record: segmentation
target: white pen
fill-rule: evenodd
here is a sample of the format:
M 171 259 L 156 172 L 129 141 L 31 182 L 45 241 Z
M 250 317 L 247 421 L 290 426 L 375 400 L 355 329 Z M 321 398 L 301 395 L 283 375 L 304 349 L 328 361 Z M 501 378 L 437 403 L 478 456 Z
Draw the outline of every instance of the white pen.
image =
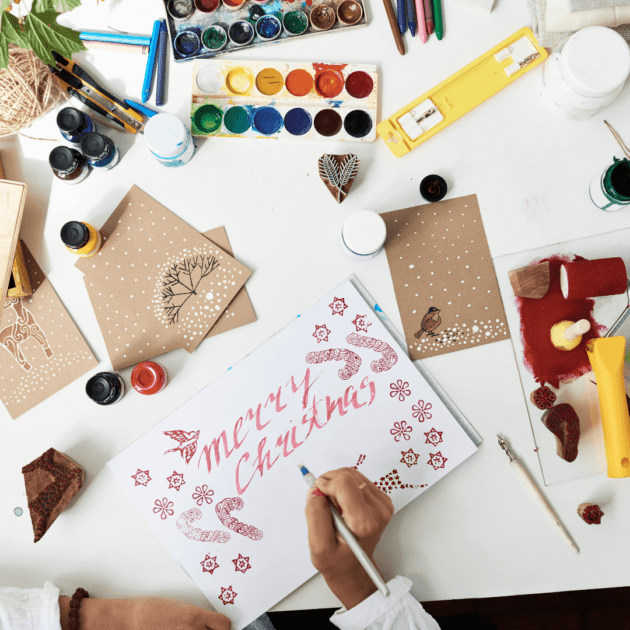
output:
M 329 502 L 330 509 L 336 529 L 345 541 L 359 562 L 363 567 L 381 594 L 387 598 L 390 594 L 388 587 L 380 574 L 368 556 L 358 542 L 335 507 Z M 303 464 L 299 464 L 300 469 L 308 486 L 312 487 L 315 483 L 316 476 L 308 470 Z

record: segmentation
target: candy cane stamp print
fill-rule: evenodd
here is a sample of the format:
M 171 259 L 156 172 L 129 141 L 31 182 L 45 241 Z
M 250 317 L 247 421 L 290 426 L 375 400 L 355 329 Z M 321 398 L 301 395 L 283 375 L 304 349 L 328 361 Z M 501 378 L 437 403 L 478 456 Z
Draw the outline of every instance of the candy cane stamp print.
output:
M 361 364 L 361 359 L 357 354 L 347 349 L 330 349 L 317 352 L 311 352 L 306 357 L 306 362 L 310 364 L 317 364 L 328 361 L 346 361 L 345 366 L 338 371 L 339 377 L 343 380 L 347 380 L 357 373 Z
M 228 528 L 253 540 L 260 540 L 263 536 L 263 532 L 252 526 L 240 522 L 229 513 L 234 510 L 239 510 L 243 508 L 244 504 L 243 500 L 238 496 L 233 498 L 227 498 L 218 503 L 215 508 L 217 516 L 223 525 Z
M 230 538 L 230 534 L 219 530 L 211 531 L 191 527 L 193 523 L 202 517 L 202 512 L 197 508 L 192 508 L 180 516 L 176 523 L 177 528 L 189 539 L 204 542 L 209 542 L 226 543 Z
M 371 362 L 370 367 L 374 373 L 378 373 L 387 371 L 393 367 L 397 361 L 397 354 L 389 345 L 377 339 L 356 334 L 352 333 L 346 338 L 346 342 L 356 347 L 364 347 L 369 348 L 382 354 L 382 358 Z

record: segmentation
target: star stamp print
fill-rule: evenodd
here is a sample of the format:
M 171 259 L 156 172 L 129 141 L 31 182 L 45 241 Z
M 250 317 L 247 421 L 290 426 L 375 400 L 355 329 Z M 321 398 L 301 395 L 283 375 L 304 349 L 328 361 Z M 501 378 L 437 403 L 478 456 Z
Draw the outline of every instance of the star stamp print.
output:
M 204 560 L 200 562 L 203 572 L 207 572 L 211 574 L 220 566 L 217 561 L 217 557 L 211 557 L 208 553 Z
M 436 471 L 439 468 L 444 468 L 445 464 L 448 459 L 442 456 L 441 452 L 434 454 L 430 454 L 430 460 L 426 463 L 433 466 Z
M 417 465 L 418 461 L 419 455 L 414 453 L 413 449 L 410 448 L 408 452 L 401 451 L 402 456 L 401 463 L 405 463 L 409 467 Z
M 235 566 L 235 571 L 239 571 L 245 574 L 247 570 L 252 568 L 249 562 L 249 557 L 243 557 L 239 552 L 238 558 L 232 560 Z
M 371 322 L 367 321 L 367 315 L 361 315 L 357 314 L 355 318 L 352 322 L 355 326 L 355 332 L 368 332 L 367 328 L 372 325 Z
M 443 442 L 442 436 L 443 432 L 437 431 L 433 427 L 429 432 L 425 432 L 426 439 L 425 443 L 429 443 L 435 446 L 441 442 Z
M 225 605 L 230 604 L 234 604 L 234 600 L 238 593 L 234 592 L 231 585 L 227 588 L 221 587 L 221 594 L 219 598 L 223 603 Z
M 148 482 L 151 481 L 151 477 L 149 475 L 149 470 L 143 471 L 138 468 L 136 474 L 131 476 L 135 481 L 135 486 L 141 485 L 146 487 Z
M 332 332 L 324 325 L 320 326 L 315 324 L 315 331 L 312 336 L 317 339 L 318 345 L 322 341 L 328 342 L 328 336 Z
M 427 484 L 422 484 L 421 486 L 403 483 L 402 482 L 396 469 L 395 469 L 388 473 L 377 481 L 372 483 L 386 493 L 389 494 L 394 490 L 414 489 L 418 487 L 423 487 Z
M 182 473 L 177 473 L 175 470 L 172 475 L 166 479 L 169 481 L 169 485 L 168 489 L 175 488 L 178 492 L 182 486 L 185 485 L 184 476 Z
M 337 314 L 343 315 L 346 308 L 348 308 L 345 302 L 345 298 L 340 298 L 334 297 L 333 302 L 329 306 L 332 310 L 332 315 Z

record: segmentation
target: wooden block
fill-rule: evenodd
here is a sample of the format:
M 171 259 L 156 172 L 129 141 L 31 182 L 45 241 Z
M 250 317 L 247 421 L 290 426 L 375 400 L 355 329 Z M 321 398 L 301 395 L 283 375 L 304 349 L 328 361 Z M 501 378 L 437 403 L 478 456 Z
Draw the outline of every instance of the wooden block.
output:
M 541 419 L 543 423 L 555 436 L 558 456 L 568 462 L 572 462 L 577 458 L 578 452 L 578 444 L 580 436 L 580 423 L 579 418 L 572 406 L 566 403 L 561 403 L 545 411 Z
M 25 203 L 27 188 L 26 184 L 1 180 L 0 185 L 0 304 L 3 304 L 7 293 L 14 260 Z
M 320 177 L 332 195 L 339 204 L 343 202 L 348 194 L 360 167 L 360 159 L 354 154 L 337 155 L 329 154 L 324 154 L 318 161 L 318 165 Z
M 550 278 L 549 261 L 529 266 L 514 270 L 508 272 L 509 277 L 515 296 L 535 299 L 539 299 L 545 296 L 549 288 Z
M 9 286 L 7 296 L 12 299 L 17 298 L 29 297 L 33 292 L 28 274 L 23 252 L 22 247 L 22 242 L 18 240 L 15 253 L 12 271 L 9 281 Z
M 601 524 L 601 518 L 604 514 L 600 508 L 597 504 L 587 503 L 583 503 L 578 506 L 577 511 L 580 517 L 588 524 Z

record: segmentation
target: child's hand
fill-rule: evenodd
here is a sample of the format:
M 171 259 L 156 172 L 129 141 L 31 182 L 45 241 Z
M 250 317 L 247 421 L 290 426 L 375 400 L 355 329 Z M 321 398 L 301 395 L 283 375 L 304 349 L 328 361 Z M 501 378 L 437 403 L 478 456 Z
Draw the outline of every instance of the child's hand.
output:
M 348 546 L 335 529 L 328 503 L 328 499 L 339 510 L 349 528 L 367 554 L 371 558 L 382 533 L 394 512 L 394 508 L 390 498 L 361 473 L 351 468 L 343 468 L 323 474 L 317 479 L 314 487 L 308 490 L 306 512 L 311 559 L 314 565 L 323 575 L 328 585 L 346 608 L 350 609 L 377 590 L 373 583 Z

